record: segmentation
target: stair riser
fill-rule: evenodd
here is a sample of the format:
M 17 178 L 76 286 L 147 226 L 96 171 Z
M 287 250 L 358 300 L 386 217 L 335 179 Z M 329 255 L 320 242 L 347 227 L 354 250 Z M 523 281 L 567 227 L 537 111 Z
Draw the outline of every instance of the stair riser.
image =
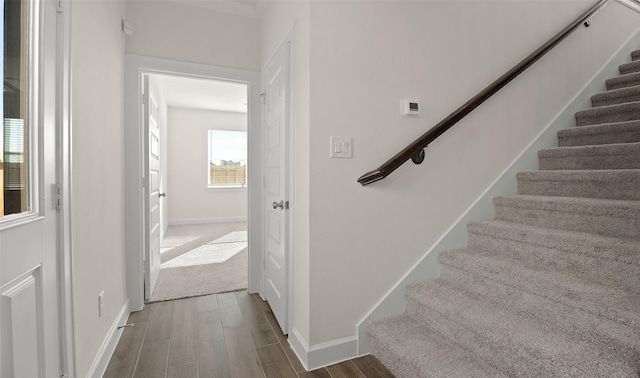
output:
M 601 134 L 585 134 L 581 135 L 575 134 L 563 136 L 559 136 L 559 146 L 562 147 L 578 146 L 597 145 L 640 142 L 640 128 L 636 131 L 628 131 L 615 133 Z
M 518 184 L 518 193 L 524 195 L 536 195 L 566 197 L 597 198 L 602 199 L 625 200 L 640 200 L 640 182 L 636 181 L 604 181 L 554 180 L 550 179 L 530 180 L 519 179 Z
M 604 325 L 609 321 L 634 330 L 630 335 L 637 335 L 640 327 L 640 315 L 637 310 L 638 298 L 637 293 L 627 292 L 622 293 L 608 287 L 589 284 L 574 286 L 562 281 L 553 280 L 547 275 L 521 270 L 513 271 L 488 268 L 482 264 L 462 264 L 458 261 L 445 258 L 441 253 L 441 279 L 460 285 L 470 291 L 503 299 L 505 307 L 511 301 L 516 301 L 520 298 L 531 297 L 534 301 L 519 303 L 526 312 L 535 312 L 537 307 L 543 308 L 545 300 L 561 306 L 554 310 L 552 305 L 549 311 L 556 312 L 550 319 L 557 317 L 559 313 L 572 313 L 565 308 L 569 307 L 578 314 L 584 312 L 603 320 L 602 330 L 610 329 Z M 624 344 L 635 345 L 636 340 L 628 341 Z M 601 291 L 604 296 L 599 296 Z
M 616 78 L 608 79 L 606 82 L 606 86 L 608 90 L 613 90 L 618 89 L 627 88 L 640 85 L 640 74 L 636 73 L 617 77 Z
M 640 142 L 640 122 L 634 122 L 618 123 L 579 127 L 558 131 L 559 147 L 572 146 L 583 146 L 604 145 L 626 143 L 635 143 Z
M 421 323 L 433 329 L 456 344 L 468 349 L 500 370 L 511 376 L 521 376 L 534 373 L 538 376 L 549 376 L 552 370 L 550 367 L 544 368 L 530 361 L 536 359 L 523 348 L 519 348 L 514 353 L 514 348 L 487 338 L 466 328 L 460 323 L 452 321 L 451 317 L 442 314 L 430 307 L 421 305 L 414 301 L 409 300 L 407 307 L 407 314 Z
M 464 288 L 470 292 L 482 296 L 488 300 L 531 316 L 541 321 L 551 321 L 562 327 L 583 337 L 590 340 L 613 345 L 620 350 L 632 361 L 640 361 L 640 340 L 636 336 L 640 330 L 614 321 L 570 305 L 566 305 L 553 300 L 484 278 L 449 266 L 444 266 L 442 279 Z M 559 312 L 563 316 L 558 316 Z
M 468 230 L 470 238 L 470 243 L 475 243 L 475 237 L 482 238 L 490 238 L 507 243 L 516 242 L 560 251 L 564 254 L 570 254 L 630 264 L 640 267 L 640 240 L 603 237 L 598 235 L 575 232 L 566 232 L 562 230 L 555 230 L 526 226 L 510 223 L 491 221 L 477 223 L 473 222 L 468 225 Z M 493 247 L 483 250 L 497 250 Z
M 619 66 L 619 71 L 621 75 L 629 74 L 632 73 L 636 72 L 640 72 L 640 62 L 636 61 L 633 62 L 625 64 Z
M 640 101 L 640 94 L 635 93 L 637 94 L 623 95 L 612 97 L 596 96 L 592 97 L 592 106 L 597 107 L 620 104 L 628 103 L 633 102 Z
M 591 257 L 581 254 L 577 254 L 554 248 L 549 248 L 516 240 L 500 238 L 489 235 L 470 233 L 469 248 L 474 249 L 500 252 L 505 256 L 526 262 L 540 268 L 566 273 L 582 279 L 601 284 L 615 286 L 640 293 L 640 266 L 617 261 Z
M 499 369 L 512 376 L 522 376 L 524 372 L 535 373 L 534 376 L 549 376 L 549 372 L 563 373 L 559 375 L 578 375 L 581 369 L 592 371 L 597 368 L 600 374 L 616 371 L 610 368 L 617 364 L 616 369 L 624 369 L 623 365 L 597 354 L 586 341 L 570 335 L 563 329 L 554 324 L 537 321 L 527 314 L 521 314 L 504 308 L 496 304 L 482 301 L 482 297 L 458 290 L 450 290 L 434 281 L 426 290 L 408 290 L 407 314 L 458 344 L 473 351 Z M 539 367 L 548 372 L 531 371 Z M 605 361 L 612 366 L 597 366 Z M 562 359 L 555 358 L 560 353 L 565 354 Z M 530 336 L 535 336 L 535 342 L 531 342 Z
M 425 377 L 429 376 L 440 377 L 507 377 L 501 373 L 481 359 L 471 351 L 465 349 L 453 343 L 429 327 L 425 327 L 411 318 L 406 314 L 396 316 L 372 322 L 368 331 L 371 338 L 372 351 L 397 377 Z
M 632 153 L 628 154 L 613 155 L 609 154 L 582 156 L 548 156 L 539 158 L 539 170 L 593 170 L 616 169 L 640 169 L 640 154 Z
M 414 378 L 422 378 L 413 372 L 409 367 L 406 362 L 398 358 L 393 358 L 394 353 L 388 350 L 384 344 L 374 336 L 371 336 L 370 340 L 371 344 L 370 353 L 378 359 L 389 371 L 393 372 L 395 376 L 399 377 Z
M 549 228 L 593 233 L 607 236 L 620 237 L 637 237 L 640 226 L 640 217 L 636 214 L 631 214 L 627 217 L 617 216 L 616 214 L 610 215 L 603 213 L 590 214 L 582 212 L 575 208 L 545 209 L 540 209 L 505 206 L 498 204 L 495 206 L 496 214 L 495 219 L 541 227 L 549 227 Z
M 640 119 L 640 111 L 633 109 L 626 111 L 613 112 L 602 114 L 597 114 L 596 112 L 588 111 L 580 112 L 576 113 L 576 120 L 577 126 L 582 126 L 595 125 L 607 123 L 622 122 L 632 121 Z M 600 107 L 595 109 L 601 109 Z

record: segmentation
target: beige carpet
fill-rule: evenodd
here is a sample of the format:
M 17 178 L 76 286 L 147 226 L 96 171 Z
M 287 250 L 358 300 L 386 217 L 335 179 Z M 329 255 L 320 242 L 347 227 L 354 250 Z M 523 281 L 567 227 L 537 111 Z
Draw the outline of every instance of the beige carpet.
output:
M 248 258 L 246 224 L 245 222 L 233 223 L 209 224 L 170 226 L 162 243 L 161 268 L 157 282 L 151 297 L 146 303 L 246 289 L 247 283 Z

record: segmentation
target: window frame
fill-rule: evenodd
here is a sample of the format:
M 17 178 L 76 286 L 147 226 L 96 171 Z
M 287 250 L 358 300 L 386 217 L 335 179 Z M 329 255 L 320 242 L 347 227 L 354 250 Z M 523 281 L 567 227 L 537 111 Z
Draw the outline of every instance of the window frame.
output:
M 41 73 L 44 68 L 44 63 L 40 57 L 44 55 L 43 46 L 40 42 L 43 38 L 40 23 L 44 9 L 39 0 L 21 0 L 27 7 L 25 19 L 27 23 L 26 32 L 26 51 L 27 57 L 25 87 L 26 92 L 25 131 L 25 158 L 27 162 L 26 184 L 27 196 L 27 209 L 22 212 L 0 216 L 0 231 L 23 225 L 44 218 L 44 207 L 40 205 L 44 200 L 44 192 L 41 186 L 41 178 L 44 173 L 40 169 L 43 165 L 41 152 L 44 147 L 40 136 L 43 131 L 42 112 L 42 77 Z M 2 31 L 2 39 L 4 44 L 4 31 Z M 4 111 L 1 119 L 4 125 Z M 4 19 L 1 26 L 4 30 Z

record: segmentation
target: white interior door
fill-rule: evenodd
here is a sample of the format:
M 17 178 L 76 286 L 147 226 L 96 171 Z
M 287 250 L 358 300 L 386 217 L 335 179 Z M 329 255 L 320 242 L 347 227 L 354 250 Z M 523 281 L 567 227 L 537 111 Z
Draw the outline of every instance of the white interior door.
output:
M 284 333 L 288 334 L 288 267 L 289 263 L 288 232 L 289 209 L 288 186 L 288 168 L 287 161 L 289 117 L 289 57 L 290 52 L 289 43 L 285 42 L 279 47 L 274 55 L 267 64 L 263 72 L 265 93 L 266 153 L 265 173 L 266 177 L 266 233 L 266 253 L 264 257 L 265 279 L 264 295 Z
M 144 82 L 143 104 L 144 108 L 144 128 L 146 139 L 144 155 L 146 172 L 144 185 L 147 204 L 145 218 L 145 299 L 151 298 L 159 273 L 161 261 L 160 256 L 161 229 L 160 224 L 160 198 L 165 194 L 160 192 L 160 134 L 158 124 L 158 106 L 149 91 L 149 77 L 145 75 Z
M 5 48 L 0 70 L 4 75 L 4 89 L 0 108 L 2 115 L 0 154 L 0 206 L 2 210 L 0 218 L 0 377 L 60 377 L 62 372 L 61 313 L 58 242 L 58 223 L 56 187 L 57 158 L 56 143 L 56 3 L 33 0 L 4 1 L 3 25 L 0 29 Z

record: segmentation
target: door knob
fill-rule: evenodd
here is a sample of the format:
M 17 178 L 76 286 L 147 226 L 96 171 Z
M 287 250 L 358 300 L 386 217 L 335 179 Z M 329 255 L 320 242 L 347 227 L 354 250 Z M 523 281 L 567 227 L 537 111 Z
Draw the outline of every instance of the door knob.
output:
M 159 198 L 166 197 L 166 193 L 159 193 Z
M 275 202 L 273 202 L 273 209 L 277 209 L 279 207 L 280 209 L 284 209 L 284 202 L 281 200 L 279 203 Z

